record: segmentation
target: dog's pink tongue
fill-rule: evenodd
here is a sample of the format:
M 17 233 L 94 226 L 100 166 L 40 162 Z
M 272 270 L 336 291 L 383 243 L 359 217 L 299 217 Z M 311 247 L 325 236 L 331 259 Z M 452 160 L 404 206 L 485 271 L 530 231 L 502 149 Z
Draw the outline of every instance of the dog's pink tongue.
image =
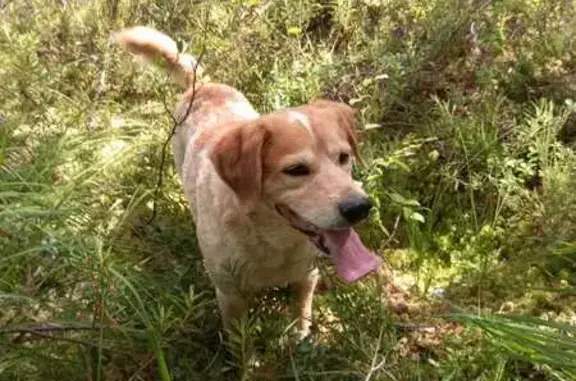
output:
M 382 259 L 364 246 L 356 232 L 352 229 L 336 230 L 324 232 L 325 241 L 324 244 L 329 251 L 335 262 L 337 273 L 345 282 L 353 282 L 358 280 L 371 272 L 376 270 L 382 263 Z

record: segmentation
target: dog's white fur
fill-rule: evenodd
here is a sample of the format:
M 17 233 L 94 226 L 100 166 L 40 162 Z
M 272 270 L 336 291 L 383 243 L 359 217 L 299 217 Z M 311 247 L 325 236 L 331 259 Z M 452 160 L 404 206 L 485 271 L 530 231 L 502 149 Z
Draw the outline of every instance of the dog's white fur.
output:
M 188 89 L 176 109 L 175 119 L 185 121 L 176 131 L 172 141 L 175 161 L 196 227 L 196 232 L 206 269 L 214 283 L 225 327 L 229 328 L 232 321 L 245 313 L 251 294 L 266 287 L 292 285 L 297 291 L 296 326 L 301 337 L 308 335 L 312 310 L 312 299 L 318 276 L 314 261 L 318 252 L 305 235 L 291 227 L 273 206 L 280 202 L 289 206 L 306 220 L 324 228 L 342 225 L 342 219 L 335 204 L 350 192 L 362 192 L 358 184 L 350 178 L 351 164 L 338 164 L 338 153 L 344 151 L 356 155 L 353 119 L 354 111 L 343 104 L 324 101 L 263 116 L 256 112 L 244 95 L 230 86 L 206 82 L 195 84 L 194 58 L 179 53 L 175 42 L 163 33 L 144 27 L 134 27 L 115 34 L 116 40 L 131 53 L 151 59 L 164 59 L 182 86 Z M 313 162 L 314 176 L 288 178 L 281 170 L 295 161 Z M 186 115 L 193 95 L 192 111 Z

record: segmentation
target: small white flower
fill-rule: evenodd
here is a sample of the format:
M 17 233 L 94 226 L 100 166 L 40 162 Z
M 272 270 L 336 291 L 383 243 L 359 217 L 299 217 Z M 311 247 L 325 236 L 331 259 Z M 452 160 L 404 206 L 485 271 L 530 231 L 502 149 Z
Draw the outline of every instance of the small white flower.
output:
M 437 297 L 443 297 L 445 294 L 445 289 L 441 288 L 434 288 L 433 290 L 432 288 L 431 294 Z

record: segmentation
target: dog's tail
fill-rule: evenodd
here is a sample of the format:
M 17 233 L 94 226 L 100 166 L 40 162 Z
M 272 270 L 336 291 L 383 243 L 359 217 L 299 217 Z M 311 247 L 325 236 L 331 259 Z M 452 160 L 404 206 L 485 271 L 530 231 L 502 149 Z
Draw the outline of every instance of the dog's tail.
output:
M 195 80 L 195 77 L 201 74 L 201 69 L 197 63 L 196 59 L 192 56 L 179 52 L 176 42 L 169 36 L 152 28 L 141 26 L 137 26 L 131 28 L 125 29 L 113 34 L 113 39 L 125 49 L 134 55 L 142 57 L 151 62 L 168 70 L 184 88 L 191 87 Z

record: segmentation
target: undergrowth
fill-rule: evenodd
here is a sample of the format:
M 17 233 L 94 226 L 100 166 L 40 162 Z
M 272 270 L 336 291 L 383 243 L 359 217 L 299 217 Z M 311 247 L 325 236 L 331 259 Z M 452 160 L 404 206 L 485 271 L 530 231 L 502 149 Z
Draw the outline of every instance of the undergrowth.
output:
M 563 0 L 298 0 L 160 1 L 104 0 L 0 0 L 0 336 L 0 380 L 228 380 L 476 380 L 576 380 L 576 348 L 574 344 L 576 265 L 576 158 L 572 146 L 576 137 L 575 70 L 576 18 L 574 2 Z M 196 244 L 193 226 L 171 160 L 160 157 L 173 120 L 169 115 L 179 91 L 162 73 L 129 58 L 110 42 L 110 32 L 137 24 L 153 26 L 171 35 L 192 54 L 201 54 L 209 77 L 240 88 L 262 113 L 322 97 L 347 102 L 360 110 L 362 150 L 367 166 L 356 171 L 378 206 L 361 231 L 366 242 L 383 256 L 392 270 L 387 277 L 373 277 L 353 286 L 341 285 L 328 268 L 315 301 L 314 340 L 295 345 L 287 339 L 286 291 L 274 289 L 262 295 L 237 335 L 226 345 L 221 337 L 217 305 Z

